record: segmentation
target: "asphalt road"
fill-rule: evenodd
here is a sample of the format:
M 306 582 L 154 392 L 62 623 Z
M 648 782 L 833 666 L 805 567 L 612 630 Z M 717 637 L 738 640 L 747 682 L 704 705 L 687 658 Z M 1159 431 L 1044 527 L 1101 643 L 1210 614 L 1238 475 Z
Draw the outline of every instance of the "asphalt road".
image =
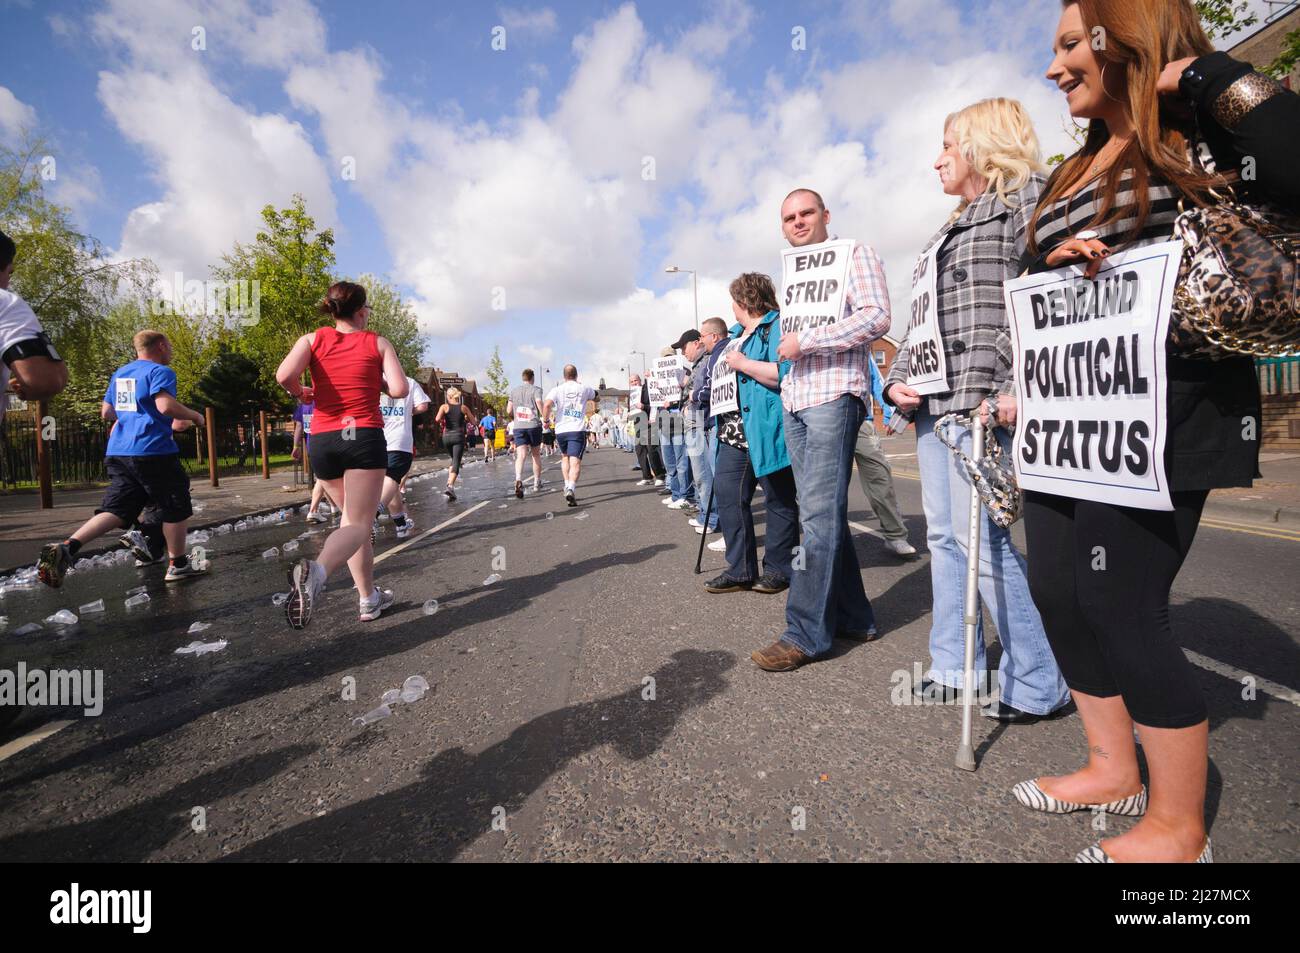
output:
M 898 561 L 870 534 L 858 534 L 858 553 L 884 638 L 790 674 L 762 673 L 748 658 L 782 631 L 784 596 L 705 594 L 693 568 L 698 537 L 652 492 L 634 487 L 629 455 L 607 449 L 588 454 L 578 509 L 565 508 L 555 465 L 541 494 L 514 501 L 509 462 L 470 465 L 458 503 L 441 497 L 441 479 L 416 484 L 411 497 L 419 531 L 456 520 L 400 549 L 388 523 L 377 546 L 381 583 L 396 590 L 398 603 L 376 623 L 359 623 L 346 577 L 336 576 L 326 605 L 306 631 L 292 632 L 270 597 L 285 588 L 284 562 L 259 555 L 308 529 L 301 522 L 213 538 L 210 577 L 167 587 L 160 568 L 114 568 L 70 577 L 63 590 L 9 594 L 2 603 L 10 625 L 0 640 L 0 667 L 102 669 L 106 700 L 100 717 L 50 708 L 29 709 L 0 732 L 0 746 L 64 719 L 71 724 L 0 761 L 0 857 L 9 860 L 750 860 L 1065 861 L 1100 836 L 1086 815 L 1051 817 L 1023 810 L 1009 795 L 1014 782 L 1076 766 L 1085 747 L 1078 716 L 1009 729 L 976 718 L 979 770 L 971 775 L 953 768 L 960 709 L 891 703 L 898 674 L 927 663 L 930 595 L 928 560 Z M 1300 534 L 1206 524 L 1178 581 L 1173 620 L 1184 646 L 1219 670 L 1196 669 L 1211 712 L 1210 820 L 1217 860 L 1294 862 L 1300 854 L 1296 753 L 1300 743 L 1300 600 L 1296 584 Z M 70 628 L 14 637 L 19 625 L 102 596 L 111 610 Z M 433 686 L 423 698 L 366 727 L 352 722 L 415 673 Z M 925 546 L 918 483 L 899 472 L 898 493 L 917 547 Z M 225 650 L 200 657 L 175 655 L 177 646 L 226 638 Z M 129 612 L 121 607 L 124 590 L 145 582 L 152 602 Z M 1240 676 L 1270 685 L 1246 701 Z M 851 516 L 862 524 L 867 504 L 854 487 Z M 185 633 L 196 619 L 213 625 L 197 637 Z M 705 573 L 721 568 L 721 555 L 706 553 Z M 344 699 L 347 679 L 355 679 L 356 700 Z M 310 555 L 324 534 L 303 541 Z M 1110 817 L 1112 832 L 1131 822 Z

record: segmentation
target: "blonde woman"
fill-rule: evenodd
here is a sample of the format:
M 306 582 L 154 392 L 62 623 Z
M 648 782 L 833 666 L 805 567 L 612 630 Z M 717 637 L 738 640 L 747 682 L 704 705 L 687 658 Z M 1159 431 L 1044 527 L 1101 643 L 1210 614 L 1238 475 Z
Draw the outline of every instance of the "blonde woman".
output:
M 444 448 L 452 455 L 447 484 L 444 493 L 449 501 L 456 501 L 456 496 L 454 487 L 460 473 L 468 432 L 478 424 L 472 413 L 463 408 L 463 393 L 454 386 L 449 388 L 446 394 L 447 402 L 441 405 L 436 416 L 436 421 L 442 428 L 443 434 L 442 439 Z
M 1003 281 L 1017 275 L 1026 244 L 1026 228 L 1044 181 L 1037 137 L 1024 108 L 1012 99 L 983 100 L 947 117 L 942 150 L 934 164 L 944 192 L 959 199 L 958 206 L 919 258 L 913 290 L 914 302 L 933 292 L 939 335 L 938 347 L 930 348 L 911 327 L 884 383 L 884 398 L 915 424 L 931 570 L 934 608 L 930 639 L 931 667 L 915 693 L 926 701 L 954 701 L 959 697 L 964 665 L 963 590 L 968 554 L 969 479 L 933 431 L 937 418 L 954 411 L 966 417 L 988 396 L 1010 390 L 1013 360 L 1008 321 L 1003 302 Z M 984 515 L 978 555 L 980 594 L 997 628 L 1003 651 L 998 670 L 998 695 L 981 710 L 985 716 L 1011 723 L 1034 722 L 1061 709 L 1070 698 L 1028 587 L 1025 562 L 1009 536 Z M 920 380 L 933 377 L 939 347 L 946 362 L 947 378 L 925 387 Z M 976 643 L 977 684 L 986 684 L 983 633 Z M 968 426 L 951 431 L 968 453 L 972 437 Z M 1007 431 L 993 431 L 1009 453 Z

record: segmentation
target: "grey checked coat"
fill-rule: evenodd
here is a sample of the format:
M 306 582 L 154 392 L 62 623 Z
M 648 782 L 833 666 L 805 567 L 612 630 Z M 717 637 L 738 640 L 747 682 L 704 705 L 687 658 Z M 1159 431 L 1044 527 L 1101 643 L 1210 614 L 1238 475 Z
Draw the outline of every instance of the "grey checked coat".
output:
M 944 342 L 950 390 L 923 398 L 921 409 L 933 414 L 970 411 L 991 393 L 1012 393 L 1014 383 L 1012 345 L 1003 294 L 1003 281 L 1018 276 L 1027 238 L 1027 227 L 1046 179 L 1036 172 L 1022 190 L 1010 197 L 1018 204 L 1009 207 L 991 190 L 972 202 L 955 222 L 946 225 L 927 243 L 922 255 L 928 254 L 934 244 L 943 243 L 937 261 L 938 318 Z M 907 381 L 909 346 L 905 337 L 884 382 L 886 400 L 891 385 Z

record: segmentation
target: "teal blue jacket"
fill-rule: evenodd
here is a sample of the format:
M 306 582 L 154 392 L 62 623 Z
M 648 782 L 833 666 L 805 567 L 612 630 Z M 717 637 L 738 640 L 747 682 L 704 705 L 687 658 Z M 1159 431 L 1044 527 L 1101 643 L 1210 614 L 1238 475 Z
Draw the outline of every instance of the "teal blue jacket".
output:
M 783 410 L 779 384 L 789 371 L 791 361 L 780 361 L 777 352 L 780 341 L 779 312 L 769 311 L 740 349 L 745 356 L 758 361 L 778 363 L 778 387 L 770 388 L 745 374 L 737 373 L 738 396 L 751 462 L 756 477 L 763 477 L 791 465 L 784 437 Z M 737 322 L 730 330 L 731 338 L 738 338 L 743 332 L 743 326 Z

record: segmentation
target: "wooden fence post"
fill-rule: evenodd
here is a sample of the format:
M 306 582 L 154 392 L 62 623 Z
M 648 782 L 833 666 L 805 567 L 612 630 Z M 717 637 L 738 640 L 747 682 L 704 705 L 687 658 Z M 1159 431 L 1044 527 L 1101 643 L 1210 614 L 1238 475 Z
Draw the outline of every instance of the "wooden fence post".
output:
M 216 451 L 217 447 L 215 431 L 215 414 L 213 408 L 210 406 L 205 409 L 208 446 L 208 457 L 211 486 L 219 487 L 216 458 Z

